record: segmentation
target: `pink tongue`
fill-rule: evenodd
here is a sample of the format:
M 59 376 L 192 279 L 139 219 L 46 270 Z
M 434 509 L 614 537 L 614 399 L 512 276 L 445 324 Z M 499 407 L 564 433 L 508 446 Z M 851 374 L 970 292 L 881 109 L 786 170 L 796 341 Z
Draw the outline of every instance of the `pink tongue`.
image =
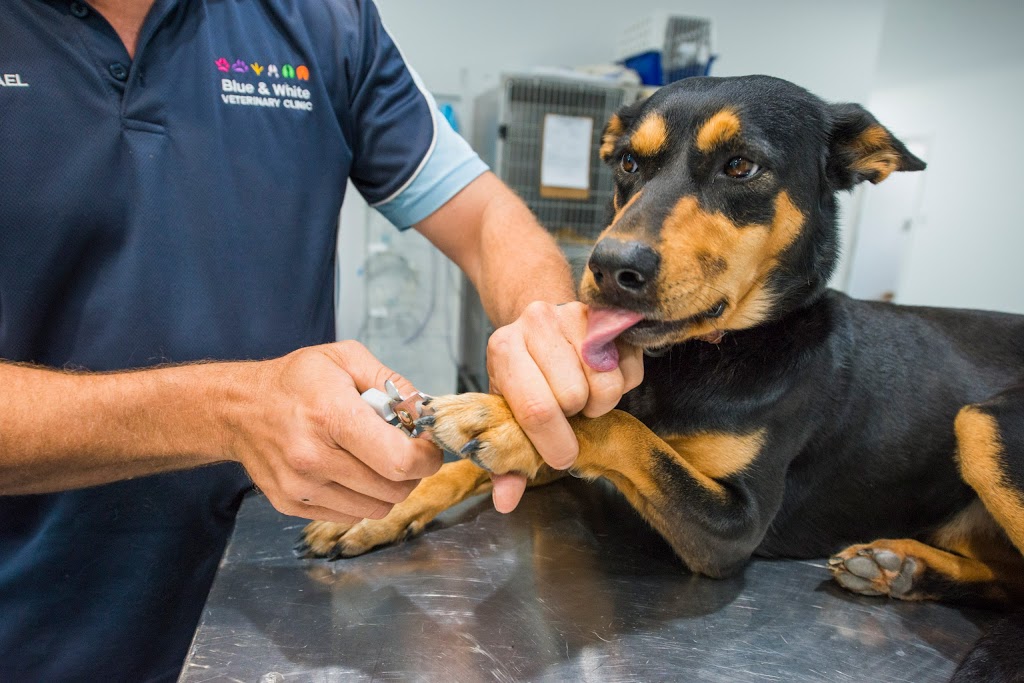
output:
M 599 309 L 591 308 L 588 313 L 588 327 L 582 350 L 584 361 L 594 370 L 604 372 L 613 370 L 618 366 L 619 354 L 614 341 L 620 334 L 644 318 L 640 313 L 618 309 Z

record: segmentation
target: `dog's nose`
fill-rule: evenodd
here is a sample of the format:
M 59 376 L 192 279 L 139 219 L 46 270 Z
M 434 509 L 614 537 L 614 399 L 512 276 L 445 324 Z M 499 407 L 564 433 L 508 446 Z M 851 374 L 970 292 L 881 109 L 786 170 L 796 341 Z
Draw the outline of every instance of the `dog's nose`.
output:
M 599 288 L 604 294 L 622 293 L 633 295 L 638 295 L 646 291 L 655 281 L 660 263 L 660 258 L 657 252 L 647 244 L 636 241 L 625 241 L 607 238 L 600 241 L 595 247 L 589 259 L 588 265 Z

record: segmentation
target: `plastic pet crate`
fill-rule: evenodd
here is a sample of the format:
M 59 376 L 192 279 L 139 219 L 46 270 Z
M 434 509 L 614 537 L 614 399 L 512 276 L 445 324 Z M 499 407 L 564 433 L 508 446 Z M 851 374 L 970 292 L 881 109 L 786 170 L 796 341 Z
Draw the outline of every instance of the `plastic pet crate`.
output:
M 636 71 L 645 85 L 659 86 L 687 77 L 708 75 L 714 59 L 712 28 L 710 19 L 655 13 L 628 27 L 622 32 L 616 46 L 615 60 Z

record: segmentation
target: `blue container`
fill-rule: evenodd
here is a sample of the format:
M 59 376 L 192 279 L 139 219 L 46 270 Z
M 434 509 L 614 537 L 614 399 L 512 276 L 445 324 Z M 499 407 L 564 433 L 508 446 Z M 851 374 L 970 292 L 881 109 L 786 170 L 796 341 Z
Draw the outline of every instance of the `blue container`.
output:
M 711 67 L 716 58 L 713 54 L 706 64 L 692 64 L 665 72 L 662 63 L 662 53 L 658 51 L 650 51 L 624 59 L 623 65 L 637 72 L 643 84 L 653 86 L 661 86 L 684 78 L 709 75 Z
M 664 77 L 662 66 L 661 51 L 650 51 L 641 54 L 626 58 L 623 63 L 626 67 L 636 71 L 639 75 L 643 84 L 657 86 L 664 85 Z

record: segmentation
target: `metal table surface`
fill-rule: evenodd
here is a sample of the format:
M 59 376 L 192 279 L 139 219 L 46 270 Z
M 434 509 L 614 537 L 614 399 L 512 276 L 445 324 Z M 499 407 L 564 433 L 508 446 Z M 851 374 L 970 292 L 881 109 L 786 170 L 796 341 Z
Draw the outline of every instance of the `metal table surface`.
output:
M 437 528 L 414 540 L 337 563 L 295 560 L 290 549 L 303 523 L 277 513 L 262 496 L 245 500 L 180 679 L 184 683 L 221 680 L 273 683 L 285 681 L 743 681 L 945 681 L 993 614 L 928 603 L 911 603 L 849 595 L 831 583 L 824 561 L 755 561 L 737 578 L 715 580 L 688 575 L 665 544 L 610 487 L 565 480 L 527 492 L 519 510 L 508 516 L 495 513 L 488 498 L 478 497 L 443 514 Z

